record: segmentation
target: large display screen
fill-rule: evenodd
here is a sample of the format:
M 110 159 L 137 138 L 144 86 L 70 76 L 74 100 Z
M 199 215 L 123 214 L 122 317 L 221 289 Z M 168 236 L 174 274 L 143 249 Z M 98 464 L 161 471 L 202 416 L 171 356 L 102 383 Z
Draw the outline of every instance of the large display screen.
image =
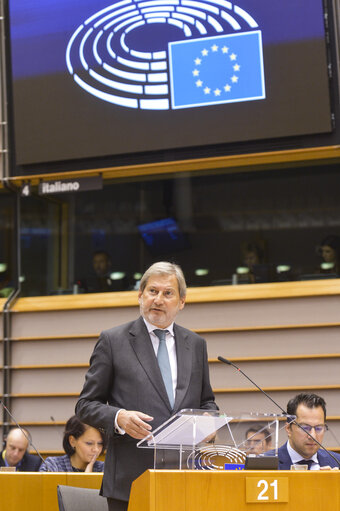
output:
M 122 155 L 235 143 L 332 132 L 332 125 L 323 0 L 317 0 L 148 0 L 9 0 L 9 19 L 16 163 L 22 165 Z

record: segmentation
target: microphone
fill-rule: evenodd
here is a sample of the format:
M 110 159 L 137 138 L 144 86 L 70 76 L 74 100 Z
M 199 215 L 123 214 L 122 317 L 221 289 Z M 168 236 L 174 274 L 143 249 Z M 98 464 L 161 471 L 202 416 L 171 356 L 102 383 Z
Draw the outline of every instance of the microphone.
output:
M 287 418 L 288 421 L 292 416 L 288 415 L 286 411 L 273 399 L 260 387 L 247 375 L 237 366 L 232 362 L 221 356 L 217 356 L 218 360 L 221 362 L 232 366 L 239 372 L 255 386 L 259 390 L 269 399 L 274 403 Z M 303 429 L 303 427 L 293 419 L 289 420 L 289 424 L 294 424 L 302 430 L 330 456 L 335 461 L 340 469 L 340 461 L 329 451 L 317 440 L 309 433 Z
M 51 415 L 50 418 L 53 424 L 57 429 L 58 427 L 58 425 L 54 417 L 54 416 Z M 58 432 L 59 436 L 61 436 L 63 439 L 63 435 L 59 430 Z
M 245 377 L 257 388 L 269 399 L 281 410 L 283 414 L 287 416 L 287 412 L 277 403 L 261 388 L 252 380 L 238 367 L 232 362 L 224 358 L 225 357 L 217 356 L 218 360 L 224 363 L 232 366 L 238 371 Z
M 45 463 L 45 461 L 38 450 L 35 446 L 32 441 L 31 435 L 23 429 L 15 419 L 14 417 L 9 410 L 5 405 L 1 399 L 0 398 L 0 403 L 1 405 L 10 417 L 15 424 L 16 426 L 21 432 L 27 440 L 29 444 L 34 450 L 42 462 L 43 463 Z

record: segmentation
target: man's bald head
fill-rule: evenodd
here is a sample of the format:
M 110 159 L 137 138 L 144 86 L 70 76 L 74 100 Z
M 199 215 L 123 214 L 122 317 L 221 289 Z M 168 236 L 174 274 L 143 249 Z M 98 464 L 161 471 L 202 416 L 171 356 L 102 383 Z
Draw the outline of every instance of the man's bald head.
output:
M 28 439 L 30 434 L 24 430 L 27 437 L 27 439 L 23 432 L 18 428 L 12 428 L 8 434 L 6 441 L 6 451 L 5 458 L 9 466 L 15 466 L 21 461 L 27 450 L 29 443 Z

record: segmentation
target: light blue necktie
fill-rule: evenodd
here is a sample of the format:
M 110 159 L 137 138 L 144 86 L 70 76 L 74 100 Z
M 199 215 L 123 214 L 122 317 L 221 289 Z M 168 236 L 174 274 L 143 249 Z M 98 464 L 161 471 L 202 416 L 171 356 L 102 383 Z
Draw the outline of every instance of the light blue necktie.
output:
M 157 353 L 157 358 L 160 369 L 166 389 L 171 407 L 173 408 L 174 402 L 173 384 L 172 380 L 172 376 L 169 358 L 168 352 L 166 344 L 166 335 L 168 332 L 168 330 L 154 329 L 156 330 L 152 330 L 159 339 L 159 345 Z

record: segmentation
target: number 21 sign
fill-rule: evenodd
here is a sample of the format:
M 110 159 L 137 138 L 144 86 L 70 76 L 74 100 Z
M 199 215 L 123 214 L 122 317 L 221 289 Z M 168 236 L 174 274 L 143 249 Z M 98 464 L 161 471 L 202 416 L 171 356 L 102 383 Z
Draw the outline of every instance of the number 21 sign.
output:
M 246 477 L 246 502 L 251 503 L 271 503 L 288 502 L 289 498 L 288 483 L 288 477 L 268 477 L 263 478 L 251 477 Z

